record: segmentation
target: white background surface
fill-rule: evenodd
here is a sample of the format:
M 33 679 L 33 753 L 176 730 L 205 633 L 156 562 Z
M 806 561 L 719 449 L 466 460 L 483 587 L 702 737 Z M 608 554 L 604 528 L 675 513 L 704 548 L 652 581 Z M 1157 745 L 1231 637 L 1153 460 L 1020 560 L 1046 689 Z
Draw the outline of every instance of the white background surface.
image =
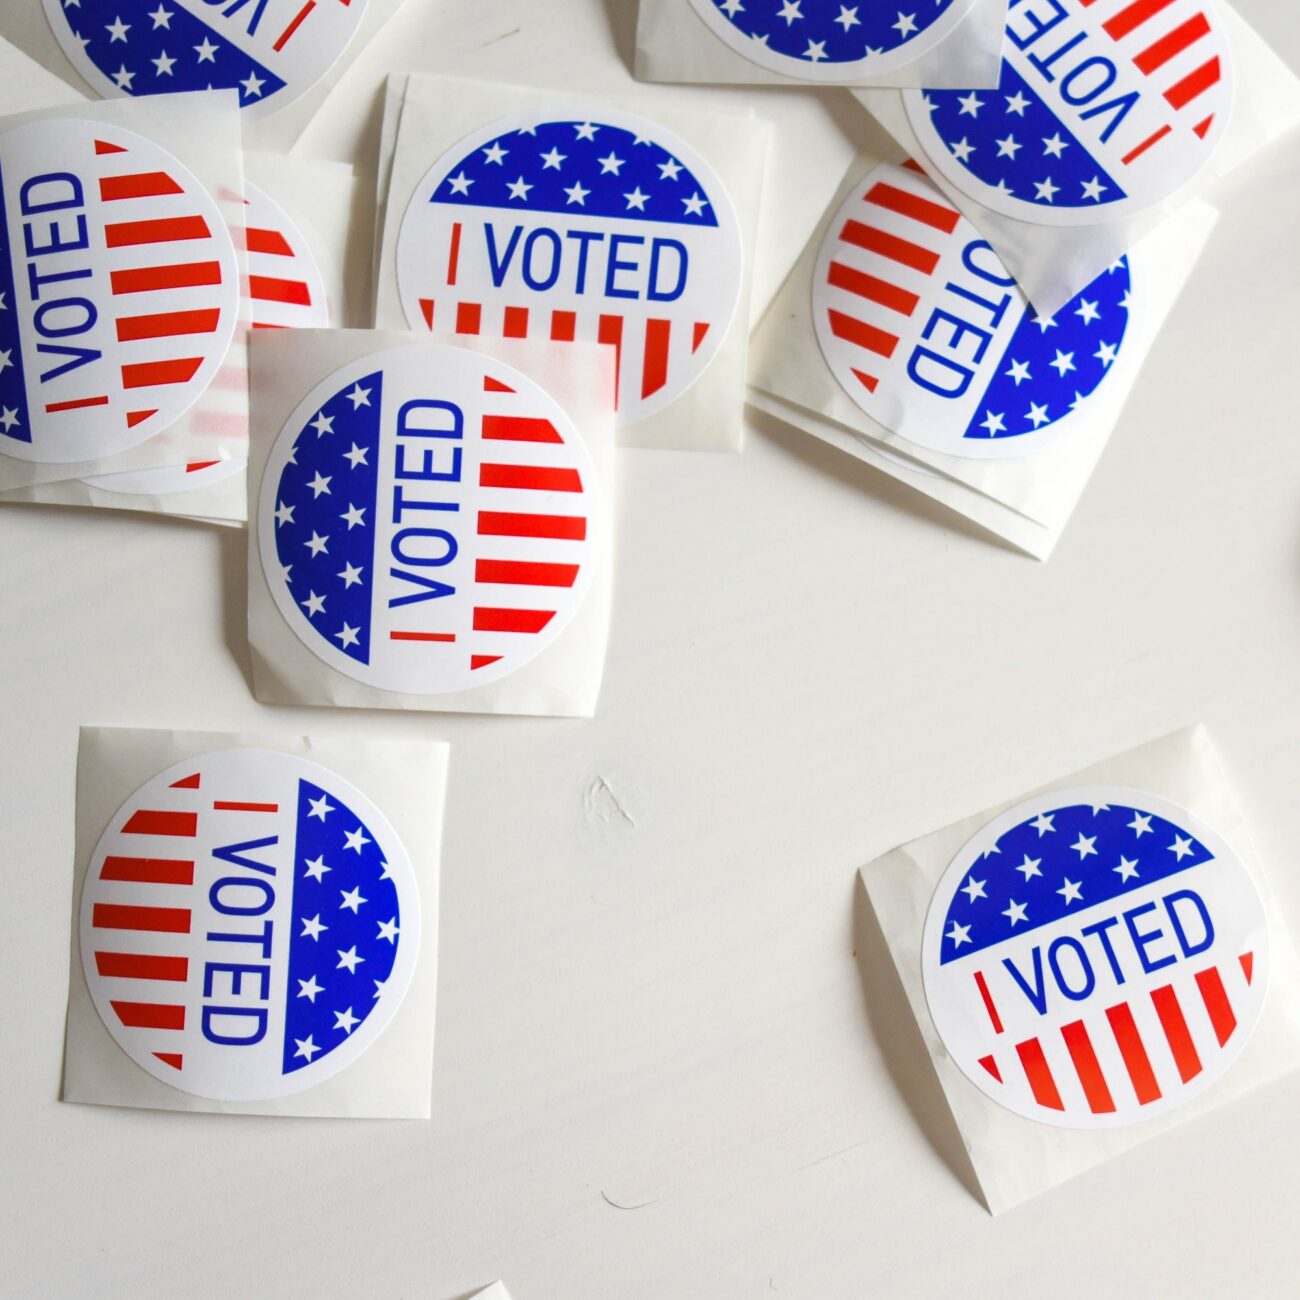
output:
M 765 420 L 752 427 L 744 455 L 625 454 L 618 587 L 604 699 L 592 723 L 282 710 L 276 720 L 308 730 L 451 740 L 433 1121 L 270 1121 L 123 1111 L 58 1104 L 71 900 L 74 750 L 78 723 L 243 729 L 267 718 L 245 687 L 242 535 L 162 520 L 15 506 L 0 512 L 4 851 L 0 1290 L 6 1295 L 461 1297 L 501 1275 L 517 1300 L 713 1300 L 740 1297 L 1294 1295 L 1300 1079 L 1284 1082 L 994 1221 L 976 1200 L 935 1081 L 855 880 L 856 867 L 898 842 L 1186 722 L 1206 720 L 1222 748 L 1292 931 L 1299 932 L 1300 456 L 1294 401 L 1300 142 L 1293 140 L 1233 184 L 1219 228 L 1055 557 L 1044 566 L 988 541 L 864 467 Z M 387 67 L 451 68 L 522 80 L 624 86 L 635 13 L 627 0 L 410 0 L 384 41 L 362 55 L 308 145 L 365 163 L 376 136 L 379 80 Z M 752 103 L 778 126 L 777 185 L 766 218 L 769 292 L 817 217 L 799 200 L 829 198 L 854 147 L 875 135 L 846 95 L 724 91 L 728 103 Z M 1241 9 L 1296 67 L 1300 32 L 1283 0 L 1241 0 Z

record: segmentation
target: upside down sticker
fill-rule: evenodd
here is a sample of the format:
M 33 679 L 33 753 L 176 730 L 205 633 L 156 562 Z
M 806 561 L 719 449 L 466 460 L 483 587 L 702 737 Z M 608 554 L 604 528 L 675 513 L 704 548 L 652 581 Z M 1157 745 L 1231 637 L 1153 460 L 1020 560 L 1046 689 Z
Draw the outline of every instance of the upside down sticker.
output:
M 0 452 L 23 460 L 62 463 L 95 459 L 127 449 L 160 432 L 189 408 L 209 384 L 228 351 L 239 309 L 239 277 L 231 236 L 211 196 L 175 158 L 144 138 L 114 126 L 74 118 L 29 122 L 0 135 L 0 202 L 6 218 L 0 260 Z
M 184 761 L 152 778 L 120 808 L 94 850 L 83 890 L 80 920 L 81 956 L 92 1000 L 113 1038 L 147 1073 L 180 1090 L 211 1099 L 249 1101 L 296 1093 L 334 1075 L 366 1051 L 395 1015 L 411 981 L 419 945 L 420 909 L 417 888 L 405 851 L 381 812 L 350 783 L 306 759 L 267 750 L 231 749 Z
M 1086 411 L 1125 346 L 1133 295 L 1130 260 L 1124 257 L 1049 318 L 1034 312 L 989 245 L 931 182 L 911 166 L 879 166 L 857 184 L 831 222 L 812 281 L 815 328 L 825 358 L 845 391 L 866 414 L 908 440 L 941 452 L 970 457 L 1018 456 L 1030 453 L 1071 428 L 1075 411 Z
M 135 96 L 212 89 L 238 91 L 240 106 L 255 112 L 275 111 L 299 97 L 328 71 L 353 37 L 366 10 L 367 0 L 43 0 L 48 21 L 62 48 L 81 75 L 103 96 Z
M 702 375 L 722 344 L 736 307 L 741 286 L 742 252 L 736 216 L 718 178 L 689 147 L 652 122 L 603 109 L 592 114 L 552 111 L 515 114 L 458 143 L 420 182 L 402 222 L 397 249 L 397 283 L 410 327 L 468 334 L 606 343 L 619 350 L 618 405 L 620 422 L 627 425 L 666 407 Z
M 534 383 L 509 366 L 453 346 L 418 344 L 381 351 L 351 364 L 318 386 L 294 412 L 271 451 L 259 494 L 259 546 L 264 573 L 278 607 L 300 640 L 326 663 L 351 678 L 382 689 L 433 696 L 501 679 L 538 656 L 556 640 L 583 600 L 593 575 L 603 515 L 590 454 L 563 410 Z
M 1260 898 L 1243 863 L 1225 842 L 1186 811 L 1150 793 L 1097 787 L 1050 792 L 1005 812 L 975 835 L 952 862 L 936 890 L 925 924 L 922 957 L 926 1000 L 942 1041 L 961 1071 L 988 1096 L 1022 1116 L 1058 1126 L 1088 1128 L 1127 1124 L 1178 1105 L 1209 1087 L 1239 1055 L 1260 1016 L 1269 980 L 1268 930 Z
M 1208 0 L 1011 0 L 998 90 L 913 90 L 903 94 L 909 119 L 928 158 L 950 183 L 991 209 L 1027 221 L 1052 224 L 1084 224 L 1135 212 L 1162 200 L 1192 178 L 1222 139 L 1231 107 L 1232 85 L 1227 40 Z

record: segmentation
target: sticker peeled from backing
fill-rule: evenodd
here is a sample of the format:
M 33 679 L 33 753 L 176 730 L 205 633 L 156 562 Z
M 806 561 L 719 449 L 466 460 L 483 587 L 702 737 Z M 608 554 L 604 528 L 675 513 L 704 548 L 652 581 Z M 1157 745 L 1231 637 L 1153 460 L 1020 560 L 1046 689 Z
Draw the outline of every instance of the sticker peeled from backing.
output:
M 556 641 L 586 595 L 597 559 L 602 514 L 591 456 L 564 411 L 541 388 L 511 367 L 456 347 L 417 343 L 376 353 L 341 369 L 315 389 L 292 415 L 273 447 L 262 480 L 258 518 L 261 564 L 276 604 L 299 639 L 324 662 L 343 674 L 380 689 L 433 696 L 499 680 L 533 660 Z
M 179 762 L 144 785 L 120 808 L 94 850 L 83 889 L 79 935 L 85 976 L 93 1002 L 114 1040 L 150 1075 L 187 1093 L 218 1100 L 247 1101 L 286 1096 L 329 1079 L 366 1051 L 393 1018 L 411 981 L 419 946 L 420 910 L 417 887 L 405 850 L 380 810 L 346 780 L 305 759 L 268 750 L 230 749 Z
M 1259 895 L 1243 862 L 1221 838 L 1186 811 L 1153 794 L 1104 786 L 1040 794 L 992 820 L 961 849 L 939 882 L 925 922 L 922 957 L 926 1001 L 943 1044 L 964 1075 L 989 1097 L 1025 1118 L 1063 1127 L 1098 1128 L 1129 1124 L 1176 1107 L 1207 1089 L 1231 1065 L 1248 1041 L 1265 1001 L 1269 970 L 1267 923 Z
M 362 22 L 368 0 L 43 0 L 46 16 L 58 42 L 78 72 L 100 95 L 108 98 L 218 89 L 238 91 L 240 106 L 259 115 L 282 108 L 307 91 L 334 65 Z
M 768 70 L 811 81 L 840 82 L 884 75 L 912 62 L 945 39 L 973 8 L 976 0 L 929 0 L 906 14 L 901 7 L 878 4 L 847 5 L 836 0 L 751 0 L 691 0 L 692 6 L 715 35 L 748 60 Z
M 307 241 L 284 209 L 251 181 L 245 180 L 247 223 L 243 233 L 249 268 L 249 294 L 253 328 L 327 328 L 330 322 L 330 311 L 321 271 Z M 132 495 L 168 495 L 208 487 L 244 472 L 247 462 L 243 457 L 98 475 L 81 480 L 87 485 L 104 491 Z
M 844 390 L 867 415 L 913 443 L 958 456 L 989 458 L 1028 455 L 1071 429 L 1091 406 L 1131 334 L 1133 277 L 1130 258 L 1122 258 L 1049 318 L 1034 311 L 984 238 L 913 165 L 883 164 L 857 183 L 828 228 L 813 279 L 813 315 L 822 354 Z
M 736 309 L 742 276 L 742 250 L 736 216 L 719 179 L 687 145 L 650 121 L 602 109 L 593 115 L 550 109 L 500 120 L 459 143 L 424 176 L 403 219 L 397 247 L 397 280 L 404 312 L 411 327 L 466 334 L 606 343 L 618 349 L 618 409 L 620 422 L 628 425 L 668 406 L 700 377 L 720 348 Z
M 65 463 L 96 459 L 133 447 L 166 428 L 189 408 L 208 386 L 230 347 L 239 308 L 239 280 L 233 242 L 212 197 L 175 158 L 145 138 L 107 124 L 75 119 L 52 119 L 21 124 L 0 136 L 0 198 L 7 236 L 0 252 L 0 452 L 20 460 Z
M 904 91 L 907 115 L 929 161 L 952 185 L 995 212 L 1041 224 L 1079 225 L 1128 216 L 1165 199 L 1190 180 L 1207 161 L 1225 132 L 1231 106 L 1232 72 L 1226 35 L 1207 0 L 1010 0 L 1000 85 L 996 90 Z

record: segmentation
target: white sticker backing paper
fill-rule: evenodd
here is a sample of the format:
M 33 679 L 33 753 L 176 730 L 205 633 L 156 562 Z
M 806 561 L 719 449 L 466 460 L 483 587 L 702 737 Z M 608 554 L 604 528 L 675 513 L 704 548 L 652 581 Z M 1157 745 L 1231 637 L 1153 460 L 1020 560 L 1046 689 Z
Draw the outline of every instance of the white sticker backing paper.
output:
M 1300 1062 L 1300 988 L 1294 951 L 1277 928 L 1241 822 L 1207 734 L 1200 729 L 1166 738 L 1060 782 L 1009 806 L 988 811 L 894 851 L 863 870 L 863 880 L 991 1209 L 999 1211 L 1169 1127 L 1243 1093 Z
M 364 745 L 343 761 L 331 745 L 251 743 L 236 737 L 173 737 L 169 732 L 85 732 L 79 773 L 77 971 L 69 1020 L 67 1099 L 276 1113 L 427 1114 L 429 1061 L 432 976 L 436 943 L 437 849 L 445 756 L 443 747 Z M 401 1074 L 385 1096 L 370 1091 L 359 1062 L 384 1060 Z M 151 761 L 172 760 L 130 790 Z M 413 762 L 423 782 L 399 772 L 404 760 Z M 101 1025 L 86 1024 L 85 998 Z M 107 1055 L 113 1062 L 101 1072 L 95 1062 Z

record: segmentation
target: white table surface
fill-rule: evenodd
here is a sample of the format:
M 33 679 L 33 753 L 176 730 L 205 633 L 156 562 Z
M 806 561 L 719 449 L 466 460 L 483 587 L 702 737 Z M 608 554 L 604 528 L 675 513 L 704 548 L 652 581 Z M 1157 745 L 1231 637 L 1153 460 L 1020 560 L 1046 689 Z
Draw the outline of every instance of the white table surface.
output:
M 9 507 L 0 514 L 3 818 L 0 1292 L 7 1296 L 396 1296 L 456 1300 L 501 1275 L 517 1300 L 666 1300 L 745 1297 L 1295 1295 L 1300 1078 L 1276 1086 L 994 1220 L 972 1194 L 956 1136 L 855 879 L 857 866 L 896 843 L 1178 725 L 1205 720 L 1225 752 L 1292 931 L 1300 932 L 1300 744 L 1300 450 L 1295 411 L 1300 141 L 1293 140 L 1232 184 L 1223 220 L 1055 557 L 1045 566 L 1006 550 L 872 472 L 770 422 L 754 422 L 742 457 L 626 454 L 615 618 L 600 716 L 591 723 L 263 709 L 245 686 L 242 534 L 100 512 Z M 434 1120 L 421 1123 L 258 1121 L 69 1106 L 57 1102 L 67 975 L 76 729 L 80 723 L 247 730 L 268 722 L 305 729 L 444 738 L 454 745 L 445 845 Z M 628 85 L 634 0 L 410 0 L 383 41 L 362 55 L 308 140 L 313 149 L 366 162 L 377 134 L 377 87 L 395 67 L 452 68 L 517 80 Z M 755 106 L 779 131 L 760 290 L 772 290 L 816 218 L 799 198 L 829 196 L 867 121 L 843 94 L 678 92 Z M 1283 0 L 1241 0 L 1242 11 L 1298 67 L 1300 30 Z

